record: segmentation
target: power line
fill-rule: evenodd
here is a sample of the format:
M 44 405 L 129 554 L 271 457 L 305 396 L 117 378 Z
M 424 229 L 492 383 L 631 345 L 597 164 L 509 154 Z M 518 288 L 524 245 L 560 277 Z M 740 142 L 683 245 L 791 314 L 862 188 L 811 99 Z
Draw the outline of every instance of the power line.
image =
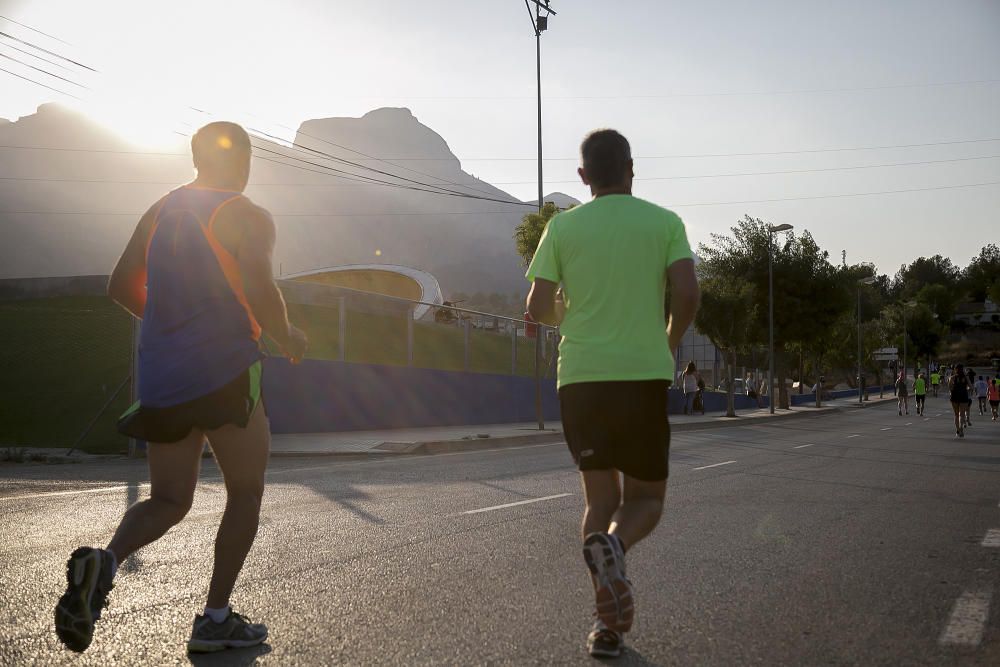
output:
M 32 43 L 14 36 L 4 31 L 0 31 L 0 36 L 5 37 L 9 39 L 25 45 L 44 53 L 73 64 L 84 69 L 97 73 L 99 71 L 77 61 Z
M 865 169 L 937 164 L 992 159 L 1000 158 L 1000 154 L 999 155 L 982 156 L 958 158 L 891 163 L 870 165 L 860 165 L 792 170 L 709 174 L 668 176 L 660 177 L 636 177 L 632 180 L 643 181 L 678 180 L 777 175 L 857 170 Z M 517 182 L 497 182 L 496 185 L 521 185 L 534 183 L 534 181 L 521 181 Z M 580 180 L 549 181 L 553 184 L 578 183 Z
M 87 86 L 62 76 L 53 73 L 46 70 L 27 63 L 4 53 L 0 53 L 0 57 L 5 58 L 16 63 L 51 77 L 58 79 L 86 90 L 90 90 Z
M 1000 155 L 985 156 L 866 165 L 794 170 L 671 176 L 663 177 L 637 177 L 632 180 L 643 181 L 685 179 L 698 179 L 776 175 L 864 169 L 936 164 L 993 159 L 1000 159 Z M 174 181 L 153 181 L 131 180 L 59 178 L 37 177 L 10 177 L 0 176 L 0 181 L 33 181 L 79 183 L 147 184 L 170 185 Z M 396 185 L 382 181 L 369 182 L 367 177 L 356 174 L 361 178 L 349 178 L 345 176 L 335 176 L 346 180 L 355 181 L 358 185 L 318 183 L 294 183 L 250 182 L 251 186 L 322 187 L 356 187 L 360 185 L 377 185 L 381 184 Z M 257 158 L 288 167 L 296 166 L 256 154 Z M 534 184 L 534 181 L 505 182 L 501 181 L 494 185 L 513 185 Z M 556 184 L 579 182 L 575 180 L 549 181 Z M 316 170 L 307 170 L 318 174 L 334 176 L 328 172 Z M 345 171 L 339 173 L 355 175 Z M 270 153 L 280 154 L 274 151 L 266 151 Z M 256 146 L 260 150 L 268 150 Z
M 868 192 L 751 200 L 673 204 L 671 208 L 733 205 L 842 198 L 885 195 L 946 190 L 1000 185 L 1000 181 L 986 182 Z M 273 212 L 274 217 L 363 217 L 398 216 L 470 215 L 506 214 L 511 211 L 473 211 L 451 212 L 439 211 L 424 213 L 420 212 L 308 213 L 289 213 Z M 141 216 L 144 212 L 93 212 L 71 211 L 0 211 L 0 215 L 22 215 Z
M 32 27 L 5 16 L 0 15 L 0 19 L 5 20 L 36 33 L 62 43 L 68 46 L 73 46 L 68 42 L 55 36 Z
M 58 93 L 78 100 L 83 100 L 79 96 L 69 93 L 22 75 L 0 67 L 0 71 L 4 72 L 10 75 L 50 90 Z
M 4 47 L 11 49 L 59 68 L 68 71 L 72 71 L 71 68 L 33 53 L 29 51 L 7 43 L 2 43 Z
M 884 195 L 944 190 L 1000 185 L 1000 181 L 942 186 L 938 186 L 871 192 L 795 197 L 753 200 L 675 204 L 670 207 L 674 208 L 729 205 L 765 203 L 793 201 L 827 199 Z

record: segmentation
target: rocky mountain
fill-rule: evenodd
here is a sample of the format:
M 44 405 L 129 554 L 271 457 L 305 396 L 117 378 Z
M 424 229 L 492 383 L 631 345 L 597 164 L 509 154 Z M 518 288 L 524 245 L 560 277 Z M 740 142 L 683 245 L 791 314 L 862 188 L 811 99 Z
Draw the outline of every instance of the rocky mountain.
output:
M 403 108 L 382 108 L 358 118 L 329 118 L 304 121 L 295 137 L 296 148 L 254 140 L 259 146 L 246 195 L 273 212 L 280 237 L 275 259 L 285 273 L 349 263 L 380 263 L 408 265 L 434 273 L 446 292 L 524 292 L 523 270 L 510 237 L 522 214 L 532 210 L 507 193 L 466 173 L 444 139 Z M 108 273 L 140 215 L 159 195 L 193 176 L 187 144 L 180 136 L 176 146 L 152 151 L 137 148 L 83 116 L 57 105 L 44 105 L 34 114 L 0 126 L 0 278 Z M 551 198 L 563 206 L 576 200 L 556 192 Z M 393 184 L 372 183 L 371 178 Z

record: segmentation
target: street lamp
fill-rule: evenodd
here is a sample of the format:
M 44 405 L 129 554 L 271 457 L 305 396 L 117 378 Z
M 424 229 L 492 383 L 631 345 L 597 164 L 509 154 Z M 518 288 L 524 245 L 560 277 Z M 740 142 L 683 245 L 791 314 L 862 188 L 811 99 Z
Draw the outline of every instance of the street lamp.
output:
M 769 374 L 768 378 L 769 408 L 770 415 L 775 413 L 774 380 L 774 333 L 773 310 L 773 233 L 792 230 L 794 225 L 786 224 L 768 226 L 768 268 L 769 290 Z
M 903 373 L 903 380 L 906 381 L 907 373 L 907 309 L 914 307 L 918 304 L 915 300 L 910 300 L 910 301 L 903 303 L 903 323 L 904 327 L 903 350 L 903 363 L 902 367 Z
M 542 152 L 542 107 L 540 61 L 540 36 L 547 28 L 548 16 L 557 14 L 549 6 L 549 0 L 525 0 L 525 2 L 536 38 L 536 69 L 537 91 L 537 123 L 538 163 L 537 167 L 538 173 L 538 212 L 541 213 L 543 206 L 543 175 Z M 535 11 L 532 15 L 531 3 L 535 4 Z M 540 14 L 544 8 L 546 15 Z
M 857 365 L 858 370 L 859 398 L 859 406 L 863 406 L 863 400 L 864 388 L 862 380 L 862 346 L 861 323 L 861 286 L 874 283 L 877 279 L 874 275 L 858 280 L 857 295 L 858 345 Z

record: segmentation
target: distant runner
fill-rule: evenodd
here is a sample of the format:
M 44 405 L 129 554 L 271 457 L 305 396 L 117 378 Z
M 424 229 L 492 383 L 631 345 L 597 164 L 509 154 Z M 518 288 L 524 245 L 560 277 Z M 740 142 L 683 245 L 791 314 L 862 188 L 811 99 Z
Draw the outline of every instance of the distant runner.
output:
M 936 370 L 931 373 L 930 379 L 934 398 L 935 397 L 938 397 L 938 392 L 941 379 L 940 373 Z
M 239 125 L 217 121 L 200 129 L 191 140 L 196 179 L 161 198 L 143 216 L 109 280 L 109 296 L 142 321 L 139 356 L 138 401 L 119 421 L 120 432 L 148 442 L 147 456 L 151 482 L 150 497 L 129 507 L 106 550 L 81 546 L 72 553 L 67 564 L 68 585 L 55 610 L 56 631 L 63 644 L 80 653 L 90 645 L 119 564 L 137 550 L 161 537 L 188 513 L 197 484 L 204 440 L 208 439 L 225 482 L 227 499 L 215 543 L 215 562 L 204 613 L 196 616 L 188 646 L 190 652 L 208 652 L 263 643 L 269 631 L 231 610 L 228 599 L 257 531 L 270 440 L 269 426 L 261 400 L 261 354 L 258 342 L 262 327 L 295 363 L 306 353 L 306 335 L 288 323 L 284 301 L 273 280 L 271 260 L 276 231 L 270 214 L 242 195 L 250 173 L 251 147 L 248 135 Z M 168 606 L 158 612 L 169 618 L 174 613 Z
M 923 416 L 926 394 L 926 386 L 925 375 L 921 372 L 915 380 L 914 385 L 915 406 L 918 415 Z
M 615 130 L 597 130 L 582 141 L 580 177 L 594 195 L 592 201 L 559 214 L 548 223 L 526 276 L 533 281 L 527 308 L 537 322 L 559 324 L 563 303 L 555 298 L 560 282 L 565 296 L 558 373 L 559 394 L 565 438 L 581 474 L 587 504 L 583 521 L 583 555 L 593 579 L 597 617 L 586 643 L 591 656 L 614 657 L 622 654 L 623 636 L 633 623 L 633 589 L 625 571 L 625 554 L 657 526 L 662 512 L 667 481 L 670 434 L 666 411 L 669 384 L 675 369 L 674 353 L 696 312 L 699 292 L 685 226 L 676 214 L 631 195 L 633 167 L 628 141 Z M 665 331 L 664 298 L 669 279 L 671 313 Z
M 980 375 L 974 386 L 975 395 L 978 400 L 978 404 L 979 414 L 982 416 L 987 414 L 988 385 L 983 376 Z
M 990 382 L 988 388 L 988 400 L 991 408 L 992 418 L 993 422 L 998 420 L 998 410 L 1000 410 L 1000 389 L 997 378 L 993 378 Z
M 967 415 L 970 403 L 970 388 L 967 377 L 961 364 L 956 367 L 956 371 L 951 377 L 949 385 L 950 399 L 955 417 L 956 435 L 959 437 L 964 437 L 964 430 L 967 423 Z
M 968 404 L 966 412 L 966 427 L 971 426 L 971 418 L 970 418 L 973 399 L 975 391 L 976 376 L 974 371 L 971 367 L 966 370 L 967 380 L 968 378 L 969 395 Z
M 900 417 L 904 414 L 904 407 L 905 409 L 905 414 L 909 415 L 908 408 L 909 403 L 908 398 L 908 387 L 904 373 L 902 371 L 897 379 L 895 386 L 897 395 L 898 408 Z

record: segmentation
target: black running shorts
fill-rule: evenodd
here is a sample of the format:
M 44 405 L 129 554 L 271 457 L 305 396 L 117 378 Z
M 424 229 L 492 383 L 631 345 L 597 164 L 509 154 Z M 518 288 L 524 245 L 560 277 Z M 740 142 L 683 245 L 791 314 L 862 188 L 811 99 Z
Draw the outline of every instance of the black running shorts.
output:
M 667 414 L 669 380 L 644 380 L 575 383 L 561 387 L 559 393 L 563 430 L 572 456 L 580 471 L 615 469 L 631 477 L 645 481 L 661 481 L 667 479 L 669 471 L 670 430 Z
M 195 429 L 210 431 L 232 424 L 245 429 L 255 409 L 261 401 L 261 362 L 258 361 L 230 383 L 211 393 L 178 405 L 160 408 L 142 406 L 138 401 L 118 419 L 118 431 L 126 436 L 154 443 L 173 443 L 183 440 Z

